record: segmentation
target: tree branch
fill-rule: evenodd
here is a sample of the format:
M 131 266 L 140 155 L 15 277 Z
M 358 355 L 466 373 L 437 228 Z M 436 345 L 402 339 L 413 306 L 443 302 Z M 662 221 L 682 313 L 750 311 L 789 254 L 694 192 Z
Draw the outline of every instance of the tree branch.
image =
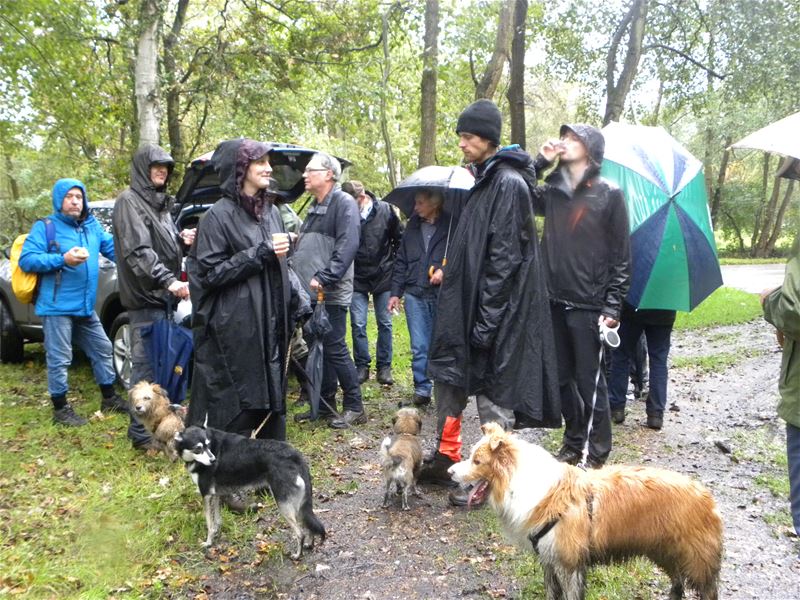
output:
M 716 78 L 721 80 L 725 79 L 726 75 L 718 73 L 712 69 L 704 65 L 689 55 L 682 51 L 664 44 L 656 43 L 655 44 L 651 44 L 645 47 L 645 50 L 658 49 L 666 50 L 675 53 L 704 71 Z

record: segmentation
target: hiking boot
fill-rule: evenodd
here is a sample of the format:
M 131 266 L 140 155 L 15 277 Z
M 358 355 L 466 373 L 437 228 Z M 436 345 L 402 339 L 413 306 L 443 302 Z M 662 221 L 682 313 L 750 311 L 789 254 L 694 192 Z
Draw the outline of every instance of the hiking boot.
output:
M 566 445 L 562 446 L 559 452 L 556 457 L 558 461 L 566 463 L 572 465 L 577 465 L 581 458 L 581 452 L 578 451 Z
M 663 426 L 663 415 L 658 415 L 652 414 L 654 415 L 647 415 L 647 419 L 646 426 L 651 429 L 656 430 L 661 430 Z
M 336 418 L 336 416 L 332 414 L 319 412 L 317 419 L 312 419 L 312 411 L 308 410 L 294 415 L 294 420 L 296 423 L 300 423 L 318 420 L 321 421 L 330 421 Z
M 617 424 L 621 424 L 625 421 L 626 413 L 625 408 L 620 408 L 616 409 L 611 409 L 611 416 L 613 423 Z
M 460 486 L 456 489 L 449 492 L 448 496 L 448 500 L 451 505 L 459 507 L 479 508 L 485 505 L 486 497 L 486 493 L 474 493 L 475 487 L 476 486 L 470 485 L 466 487 Z
M 122 399 L 117 393 L 112 396 L 107 398 L 105 397 L 102 398 L 100 408 L 102 412 L 114 412 L 124 414 L 129 414 L 129 406 L 128 402 Z
M 156 452 L 160 451 L 161 447 L 156 441 L 151 438 L 143 442 L 133 444 L 133 449 L 144 453 L 151 452 Z
M 75 413 L 71 405 L 67 404 L 60 409 L 54 410 L 53 419 L 53 423 L 73 427 L 79 427 L 87 424 L 88 420 L 81 416 Z
M 600 469 L 604 466 L 605 462 L 591 456 L 587 456 L 586 467 L 588 469 L 592 469 L 596 470 Z
M 433 460 L 423 465 L 418 476 L 418 481 L 422 483 L 426 483 L 448 487 L 455 487 L 457 484 L 451 478 L 447 470 L 456 463 L 455 461 L 437 451 L 434 456 Z
M 390 366 L 385 366 L 378 369 L 376 378 L 379 383 L 383 385 L 393 385 L 394 381 L 392 375 L 392 371 Z
M 369 366 L 358 366 L 356 368 L 358 383 L 362 384 L 369 379 Z
M 412 400 L 412 405 L 419 407 L 427 406 L 431 401 L 431 396 L 425 396 L 421 395 L 414 393 Z
M 329 421 L 329 427 L 336 429 L 346 429 L 356 424 L 364 424 L 367 420 L 366 412 L 362 410 L 358 412 L 356 411 L 345 410 L 340 417 L 335 418 Z

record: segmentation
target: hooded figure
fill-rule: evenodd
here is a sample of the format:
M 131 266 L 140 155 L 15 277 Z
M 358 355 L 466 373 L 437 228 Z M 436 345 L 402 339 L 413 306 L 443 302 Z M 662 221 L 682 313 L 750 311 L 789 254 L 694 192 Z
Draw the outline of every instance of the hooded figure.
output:
M 536 175 L 530 155 L 515 146 L 499 150 L 477 175 L 475 183 L 450 241 L 447 266 L 438 301 L 437 314 L 429 353 L 428 374 L 436 381 L 464 388 L 469 395 L 484 393 L 496 405 L 513 411 L 528 421 L 544 427 L 559 427 L 561 423 L 558 399 L 556 363 L 544 275 L 531 200 L 536 190 Z
M 220 177 L 222 196 L 204 215 L 199 225 L 197 237 L 187 263 L 193 302 L 193 323 L 195 363 L 188 423 L 209 426 L 247 435 L 269 417 L 259 436 L 285 440 L 285 404 L 287 353 L 292 331 L 297 321 L 308 316 L 311 311 L 308 297 L 284 258 L 279 258 L 273 250 L 272 233 L 285 233 L 280 213 L 265 189 L 259 189 L 253 197 L 245 195 L 242 187 L 249 165 L 267 156 L 270 146 L 251 140 L 239 139 L 220 143 L 210 160 Z

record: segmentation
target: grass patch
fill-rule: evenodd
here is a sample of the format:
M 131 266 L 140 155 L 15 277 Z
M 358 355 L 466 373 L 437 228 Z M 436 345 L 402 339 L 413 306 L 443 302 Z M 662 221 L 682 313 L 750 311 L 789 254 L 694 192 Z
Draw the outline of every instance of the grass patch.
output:
M 716 326 L 739 324 L 748 322 L 760 316 L 763 312 L 757 295 L 732 288 L 723 287 L 718 289 L 690 313 L 679 312 L 676 319 L 675 330 L 683 330 L 698 329 Z
M 723 257 L 719 259 L 719 265 L 747 265 L 770 264 L 785 264 L 787 261 L 786 257 L 760 258 L 745 258 Z
M 671 359 L 671 366 L 676 369 L 687 368 L 691 367 L 706 373 L 723 370 L 734 365 L 744 358 L 741 354 L 735 353 L 717 353 L 717 354 L 698 356 L 682 356 Z

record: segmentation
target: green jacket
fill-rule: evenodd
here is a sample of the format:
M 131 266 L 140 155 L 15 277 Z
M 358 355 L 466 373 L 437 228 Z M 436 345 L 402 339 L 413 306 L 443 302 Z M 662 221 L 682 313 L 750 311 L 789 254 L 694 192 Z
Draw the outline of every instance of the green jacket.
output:
M 788 261 L 783 285 L 768 296 L 764 303 L 765 319 L 783 333 L 785 338 L 779 384 L 781 399 L 778 406 L 778 415 L 786 421 L 796 427 L 800 427 L 800 235 L 798 235 Z

